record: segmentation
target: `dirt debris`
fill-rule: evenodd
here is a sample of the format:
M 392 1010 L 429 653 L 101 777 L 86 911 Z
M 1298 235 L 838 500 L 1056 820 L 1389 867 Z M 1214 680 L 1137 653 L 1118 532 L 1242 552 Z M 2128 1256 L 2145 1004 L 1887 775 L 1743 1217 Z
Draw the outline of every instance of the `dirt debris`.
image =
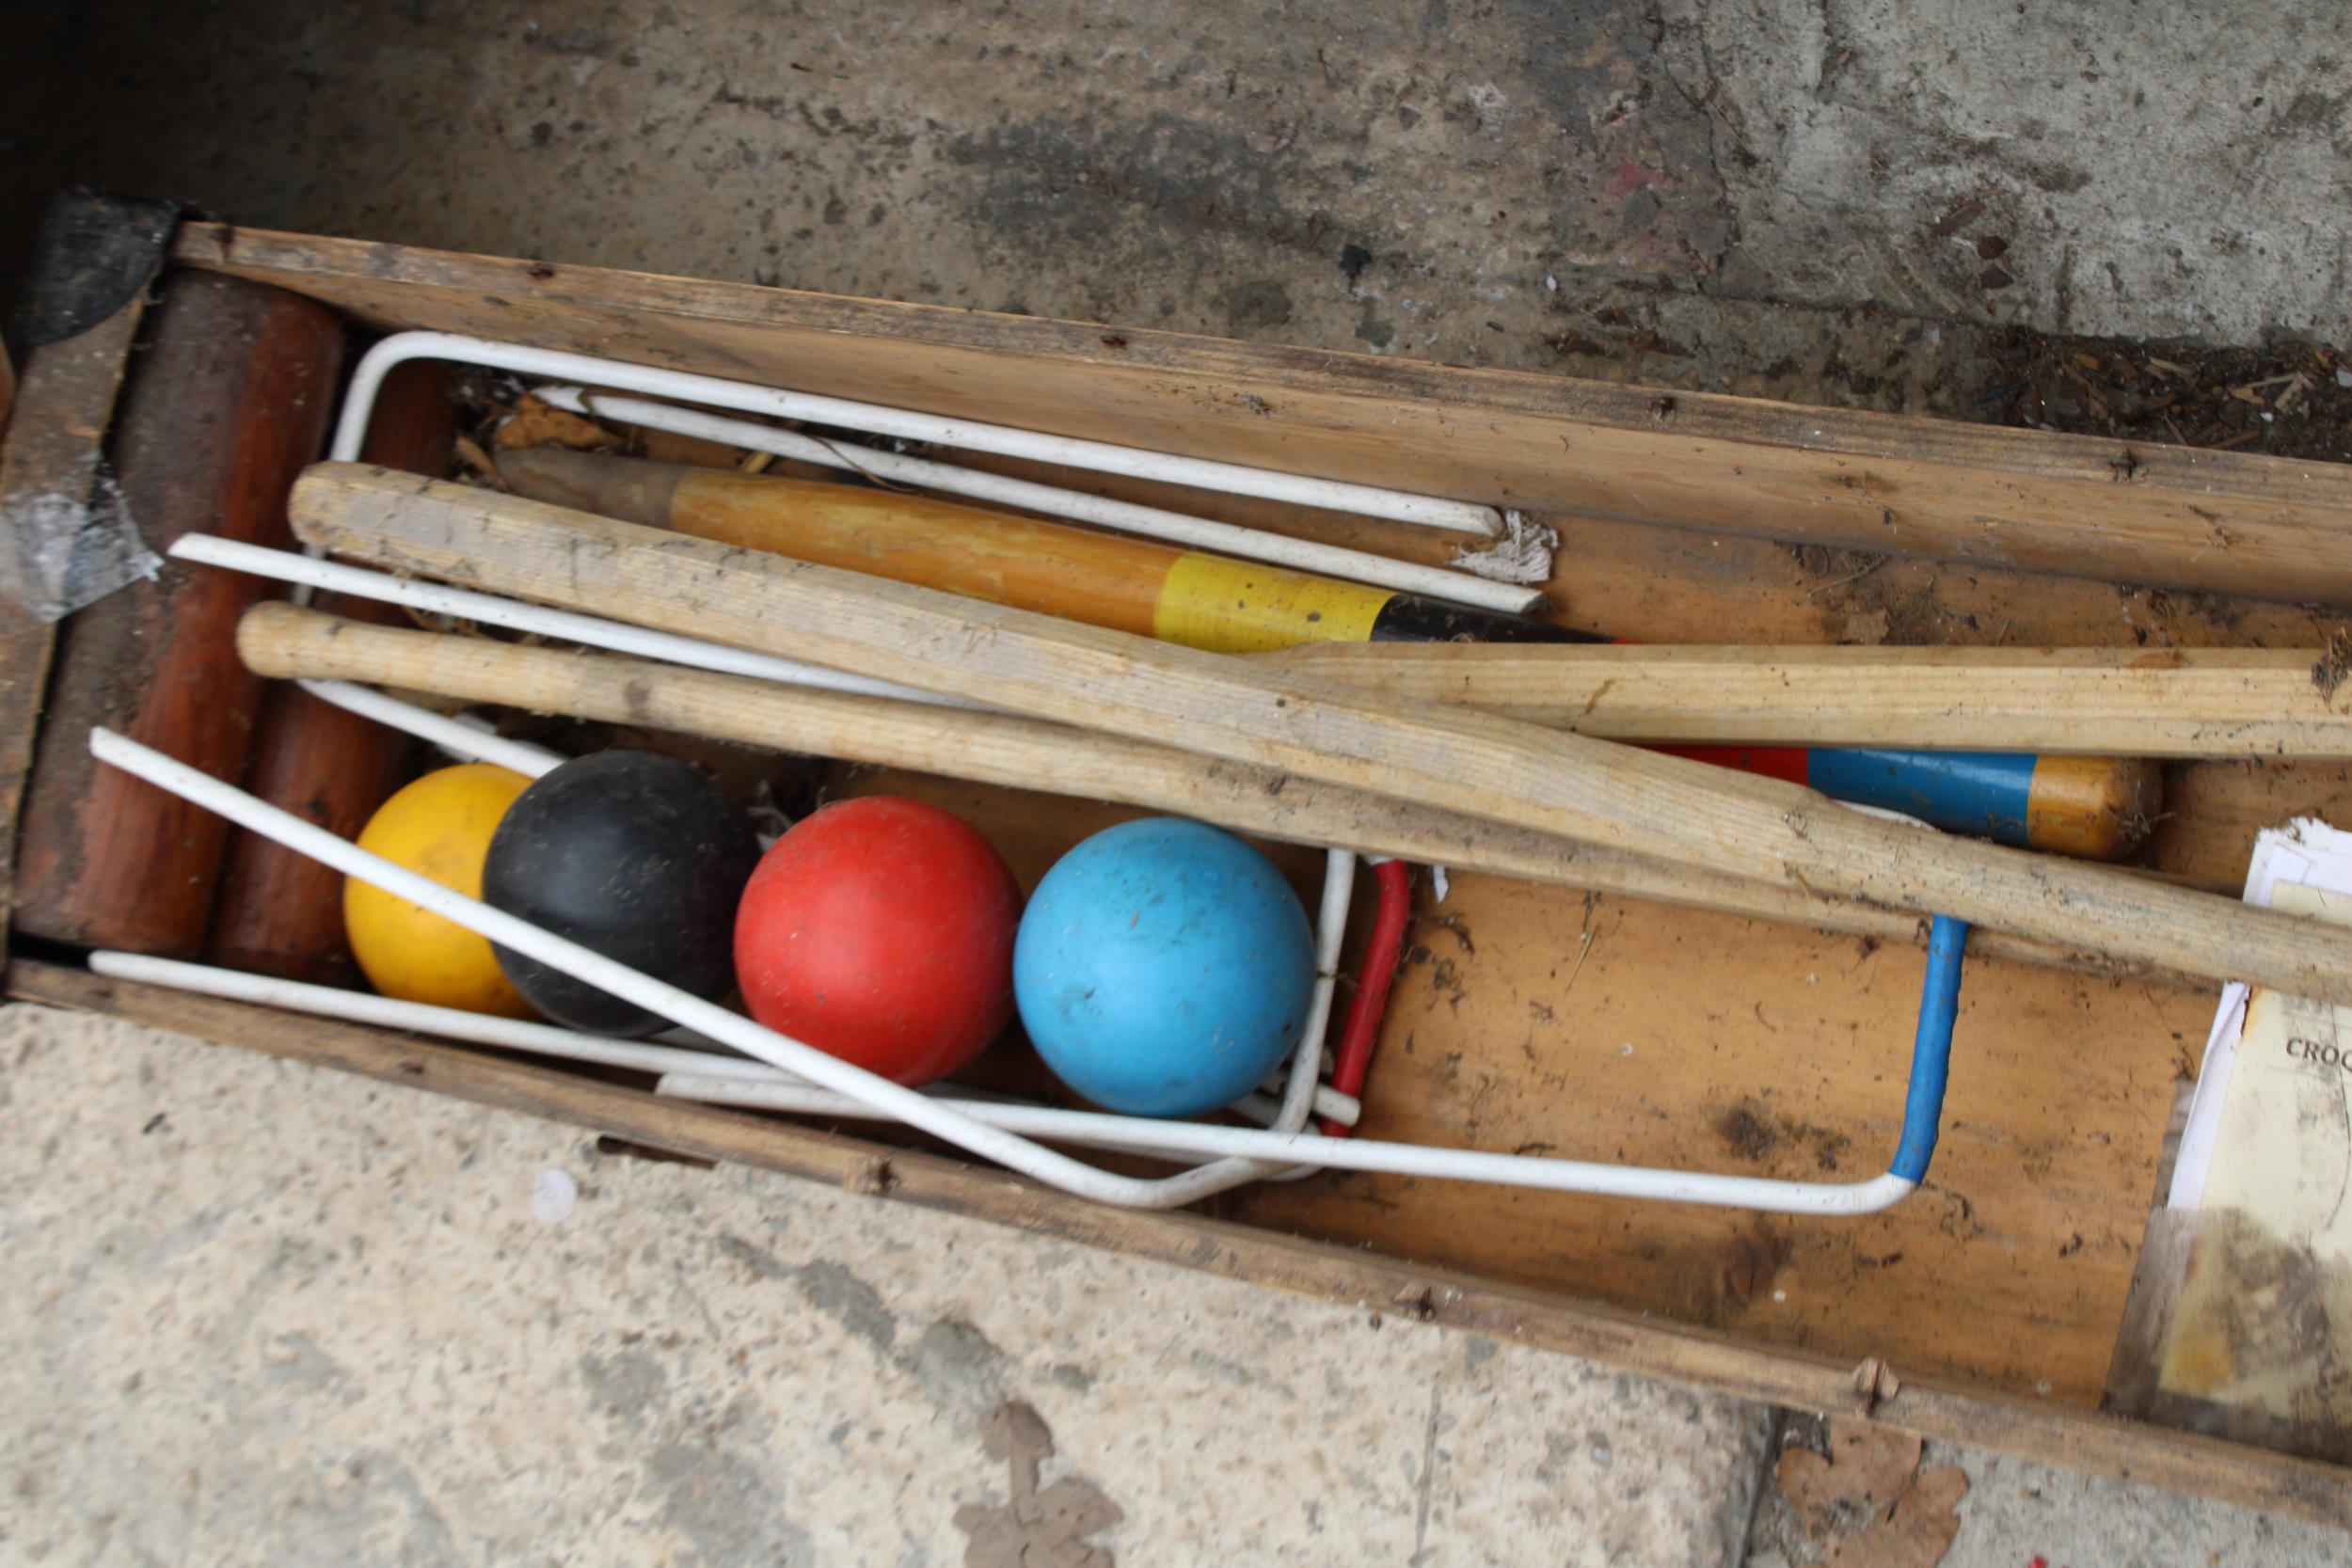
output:
M 1975 400 L 1977 416 L 2013 425 L 2153 443 L 2344 462 L 2352 460 L 2352 384 L 2344 354 L 2330 347 L 2286 341 L 2258 347 L 2208 349 L 2188 345 L 2047 336 L 2018 330 L 1996 334 L 1987 342 L 1986 388 Z M 2126 483 L 2137 475 L 2137 462 L 2116 476 Z

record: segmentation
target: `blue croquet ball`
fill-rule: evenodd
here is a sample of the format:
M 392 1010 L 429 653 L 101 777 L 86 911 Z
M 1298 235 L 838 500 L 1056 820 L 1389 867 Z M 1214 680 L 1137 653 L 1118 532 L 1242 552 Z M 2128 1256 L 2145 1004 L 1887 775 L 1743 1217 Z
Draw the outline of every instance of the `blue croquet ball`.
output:
M 1067 1086 L 1099 1106 L 1137 1116 L 1180 1117 L 1210 1111 L 1246 1095 L 1289 1054 L 1303 1027 L 1314 982 L 1313 937 L 1297 896 L 1267 857 L 1227 832 L 1183 818 L 1151 818 L 1116 826 L 1084 841 L 1060 860 L 1039 884 L 1019 927 L 1014 953 L 1014 990 L 1022 1022 L 1046 1064 Z

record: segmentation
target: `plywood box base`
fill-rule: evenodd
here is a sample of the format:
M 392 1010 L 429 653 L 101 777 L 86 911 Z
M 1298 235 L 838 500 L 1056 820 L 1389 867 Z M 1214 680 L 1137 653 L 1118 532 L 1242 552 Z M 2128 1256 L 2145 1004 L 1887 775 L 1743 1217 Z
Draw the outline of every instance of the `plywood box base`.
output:
M 2284 601 L 2122 590 L 2098 575 L 2265 594 L 2314 554 L 2352 562 L 2352 471 L 2216 453 L 2124 451 L 2118 443 L 1681 395 L 1668 422 L 1637 389 L 199 225 L 182 230 L 176 259 L 321 299 L 363 329 L 443 328 L 1536 510 L 1564 532 L 1557 615 L 1640 641 L 2311 645 L 2334 624 Z M 754 1164 L 1321 1296 L 1528 1341 L 1739 1395 L 1820 1411 L 1861 1408 L 1907 1430 L 2352 1526 L 2352 1472 L 2099 1415 L 2178 1079 L 2194 1072 L 2211 993 L 1992 960 L 1970 964 L 1944 1144 L 1926 1187 L 1871 1220 L 1795 1220 L 1338 1173 L 1232 1196 L 1215 1216 L 1107 1212 L 934 1153 L 658 1099 L 643 1084 L 96 979 L 56 952 L 11 958 L 9 992 L 548 1117 L 682 1154 Z M 1879 1169 L 1894 1143 L 1920 958 L 1908 946 L 1467 875 L 1440 905 L 1423 892 L 1365 1108 L 1377 1136 L 1815 1179 Z M 2201 886 L 2233 885 L 2256 829 L 2299 810 L 2352 820 L 2352 774 L 2340 765 L 2180 764 L 2153 866 Z M 832 788 L 924 795 L 964 814 L 1000 844 L 1025 881 L 1117 810 L 908 774 L 839 771 Z M 1454 543 L 1419 531 L 1087 476 L 1092 488 L 1439 562 Z M 39 727 L 37 681 L 0 693 L 0 760 L 11 789 Z M 1934 552 L 1855 578 L 1775 542 Z M 2234 543 L 2193 564 L 2171 546 L 2210 515 Z M 8 441 L 41 427 L 32 363 Z M 1866 1357 L 1893 1368 L 1899 1391 L 1857 1392 Z

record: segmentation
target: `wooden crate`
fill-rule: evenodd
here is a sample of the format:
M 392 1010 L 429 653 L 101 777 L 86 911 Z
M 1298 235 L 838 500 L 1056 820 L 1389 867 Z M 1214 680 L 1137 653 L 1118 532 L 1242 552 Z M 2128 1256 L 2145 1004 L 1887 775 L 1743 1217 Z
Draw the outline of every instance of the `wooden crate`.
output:
M 1309 351 L 191 224 L 174 241 L 172 264 L 230 273 L 319 299 L 367 329 L 438 328 L 1531 509 L 1561 529 L 1560 619 L 1642 641 L 2313 643 L 2328 629 L 2310 610 L 2219 593 L 2352 561 L 2352 469 Z M 2195 1070 L 2212 992 L 1972 959 L 1942 1147 L 1927 1185 L 1891 1212 L 1867 1219 L 1790 1219 L 1343 1173 L 1232 1195 L 1212 1214 L 1106 1211 L 939 1154 L 654 1097 L 638 1083 L 120 983 L 17 953 L 9 991 L 575 1123 L 638 1144 L 768 1168 L 1595 1359 L 1736 1395 L 1821 1412 L 1857 1409 L 1856 1367 L 1876 1356 L 1901 1379 L 1874 1417 L 1903 1430 L 2352 1526 L 2352 1471 L 2101 1415 L 2099 1405 L 2179 1085 Z M 1617 898 L 1459 875 L 1442 907 L 1422 900 L 1366 1103 L 1366 1126 L 1389 1136 L 1790 1177 L 1867 1175 L 1893 1146 L 1922 958 L 1915 949 Z M 2299 811 L 2352 818 L 2352 774 L 2338 765 L 2228 763 L 2177 767 L 2152 863 L 2200 886 L 2233 887 L 2256 829 Z M 10 484 L 94 438 L 131 334 L 125 326 L 29 363 L 6 452 Z M 1112 812 L 943 780 L 862 773 L 853 785 L 940 799 L 997 838 L 1025 880 Z M 1442 562 L 1451 542 L 1410 530 L 1086 476 L 1081 483 L 1301 534 Z M 11 851 L 15 799 L 36 738 L 45 633 L 0 643 L 0 773 Z M 2202 562 L 2177 548 L 2185 528 L 2212 538 Z M 2102 577 L 2162 579 L 2176 591 L 2120 589 Z

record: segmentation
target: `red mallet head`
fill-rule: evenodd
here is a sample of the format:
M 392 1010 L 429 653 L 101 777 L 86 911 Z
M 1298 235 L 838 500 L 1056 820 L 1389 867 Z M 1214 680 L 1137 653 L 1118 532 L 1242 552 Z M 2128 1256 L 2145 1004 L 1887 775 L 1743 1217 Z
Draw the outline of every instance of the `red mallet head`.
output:
M 757 1022 L 905 1085 L 927 1085 L 966 1065 L 1002 1032 L 1012 1017 L 1011 954 L 1022 905 L 1018 885 L 1001 857 L 977 832 L 946 811 L 908 800 L 874 796 L 828 806 L 794 827 L 762 858 L 744 893 L 736 926 L 735 964 L 744 999 Z

